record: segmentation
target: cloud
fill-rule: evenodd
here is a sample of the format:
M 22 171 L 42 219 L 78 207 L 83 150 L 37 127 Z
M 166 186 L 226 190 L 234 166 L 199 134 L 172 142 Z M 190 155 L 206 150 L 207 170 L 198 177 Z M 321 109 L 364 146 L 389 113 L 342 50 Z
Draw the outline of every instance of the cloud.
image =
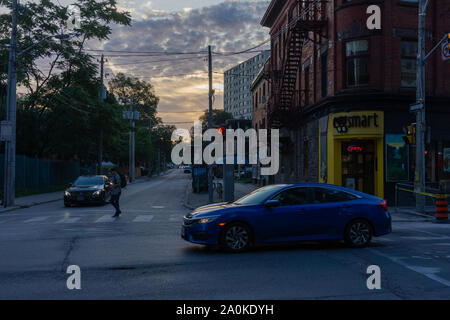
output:
M 145 51 L 152 52 L 193 52 L 206 51 L 208 45 L 213 46 L 213 52 L 234 52 L 244 50 L 262 42 L 268 38 L 268 30 L 258 25 L 270 1 L 227 1 L 219 4 L 195 9 L 187 8 L 177 12 L 165 12 L 152 9 L 151 1 L 139 6 L 139 13 L 146 19 L 135 21 L 131 27 L 114 27 L 109 40 L 103 43 L 90 43 L 91 48 L 98 47 L 109 50 Z M 199 114 L 188 112 L 206 109 L 208 105 L 207 74 L 207 67 L 206 54 L 196 55 L 163 56 L 153 57 L 108 57 L 107 72 L 114 73 L 123 72 L 128 75 L 135 76 L 151 82 L 155 87 L 156 93 L 161 97 L 159 109 L 160 115 L 166 121 L 192 121 L 198 118 Z M 213 68 L 215 72 L 222 72 L 232 66 L 253 56 L 257 53 L 235 56 L 213 55 Z M 216 91 L 215 108 L 222 108 L 223 75 L 215 73 L 214 80 Z

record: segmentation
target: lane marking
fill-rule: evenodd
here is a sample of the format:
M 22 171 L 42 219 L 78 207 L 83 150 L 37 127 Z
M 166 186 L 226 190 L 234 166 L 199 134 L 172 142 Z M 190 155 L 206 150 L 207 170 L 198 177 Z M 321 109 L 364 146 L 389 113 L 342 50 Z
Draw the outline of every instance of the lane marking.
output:
M 33 218 L 23 221 L 25 223 L 37 222 L 41 222 L 46 220 L 50 217 L 48 216 L 44 216 L 40 217 L 37 217 Z
M 58 224 L 74 223 L 78 221 L 79 220 L 81 219 L 79 217 L 75 217 L 73 218 L 64 218 L 56 222 Z
M 151 222 L 151 220 L 152 220 L 154 216 L 152 215 L 140 215 L 136 217 L 133 221 L 134 222 Z
M 414 240 L 422 240 L 420 241 L 429 240 L 446 240 L 450 239 L 450 237 L 446 236 L 436 237 L 429 237 L 411 236 L 402 236 L 399 238 Z
M 152 206 L 152 208 L 158 209 L 162 209 L 166 207 L 164 206 Z
M 116 218 L 114 218 L 110 215 L 105 215 L 103 216 L 94 222 L 97 223 L 110 223 L 116 221 Z
M 373 249 L 367 249 L 372 252 L 388 259 L 410 270 L 414 271 L 427 277 L 448 287 L 450 287 L 450 281 L 446 279 L 442 278 L 436 274 L 440 272 L 440 268 L 432 267 L 426 267 L 411 265 L 401 260 L 403 258 L 397 257 L 393 257 L 385 254 Z

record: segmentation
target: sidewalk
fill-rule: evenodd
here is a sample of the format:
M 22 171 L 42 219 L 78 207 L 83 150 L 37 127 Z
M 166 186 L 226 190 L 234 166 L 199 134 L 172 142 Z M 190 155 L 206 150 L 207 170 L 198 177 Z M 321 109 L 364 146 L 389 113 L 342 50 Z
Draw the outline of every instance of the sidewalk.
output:
M 192 186 L 192 181 L 190 180 L 186 187 L 186 191 L 184 201 L 184 206 L 189 209 L 193 210 L 198 207 L 209 204 L 209 199 L 208 193 L 193 193 Z M 258 186 L 250 183 L 246 184 L 242 183 L 235 183 L 235 195 L 234 199 L 236 200 L 258 188 Z M 213 202 L 216 203 L 222 202 L 222 199 L 219 199 L 218 193 L 214 192 L 213 197 Z
M 59 201 L 63 200 L 64 191 L 58 191 L 58 192 L 38 194 L 15 198 L 15 206 L 5 208 L 0 206 L 0 214 L 14 210 L 22 208 L 26 208 L 42 204 Z M 137 180 L 131 184 L 134 184 L 145 182 L 150 180 L 152 178 L 145 176 L 141 177 L 135 179 Z M 167 171 L 161 174 L 162 175 L 167 173 Z

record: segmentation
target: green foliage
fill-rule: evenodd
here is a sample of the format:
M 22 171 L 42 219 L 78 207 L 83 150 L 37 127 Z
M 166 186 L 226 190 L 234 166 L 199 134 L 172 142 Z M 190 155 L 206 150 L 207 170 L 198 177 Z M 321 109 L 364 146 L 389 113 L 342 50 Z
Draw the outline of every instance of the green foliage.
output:
M 63 41 L 49 36 L 64 33 L 68 15 L 67 8 L 54 1 L 46 0 L 40 0 L 33 2 L 25 2 L 19 11 L 17 44 L 20 55 L 17 62 L 18 84 L 27 93 L 18 99 L 17 112 L 17 153 L 30 156 L 62 159 L 76 159 L 86 163 L 93 163 L 97 161 L 100 128 L 103 128 L 104 160 L 119 163 L 128 162 L 129 131 L 130 126 L 128 121 L 123 120 L 121 112 L 127 108 L 122 102 L 125 98 L 133 102 L 136 110 L 141 112 L 141 120 L 137 121 L 136 134 L 136 161 L 141 162 L 153 160 L 156 147 L 167 149 L 159 144 L 159 129 L 153 131 L 151 139 L 148 127 L 151 120 L 152 126 L 159 126 L 161 120 L 156 116 L 159 99 L 150 83 L 126 77 L 120 74 L 110 81 L 110 91 L 104 101 L 99 100 L 100 85 L 97 60 L 83 49 L 87 40 L 101 41 L 110 38 L 112 24 L 130 25 L 131 20 L 129 12 L 121 12 L 117 7 L 117 0 L 75 0 L 73 4 L 80 8 L 82 20 L 80 29 L 75 30 L 75 35 Z M 0 15 L 0 105 L 4 107 L 4 88 L 6 88 L 8 52 L 6 45 L 10 43 L 11 17 L 8 13 Z M 0 0 L 1 5 L 10 6 L 10 0 Z

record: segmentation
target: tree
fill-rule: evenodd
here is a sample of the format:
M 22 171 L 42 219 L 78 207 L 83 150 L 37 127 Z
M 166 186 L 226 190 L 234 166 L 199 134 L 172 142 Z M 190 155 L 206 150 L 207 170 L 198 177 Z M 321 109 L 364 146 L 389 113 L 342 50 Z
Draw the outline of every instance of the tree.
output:
M 19 51 L 30 48 L 18 58 L 18 84 L 26 89 L 27 93 L 18 102 L 17 127 L 17 151 L 22 154 L 41 157 L 56 157 L 62 159 L 76 158 L 94 162 L 97 157 L 99 125 L 116 126 L 116 130 L 105 130 L 105 140 L 116 141 L 123 128 L 119 125 L 121 113 L 117 111 L 117 103 L 114 97 L 110 97 L 103 103 L 99 102 L 98 95 L 100 85 L 94 56 L 83 50 L 87 40 L 106 40 L 111 33 L 111 24 L 130 25 L 130 13 L 118 11 L 116 0 L 76 0 L 74 4 L 80 9 L 82 20 L 80 29 L 75 30 L 75 36 L 64 40 L 46 37 L 62 34 L 69 17 L 67 8 L 48 0 L 23 3 L 19 11 L 17 43 Z M 0 39 L 0 44 L 9 43 L 11 24 L 10 13 L 0 15 Z M 0 71 L 1 88 L 5 86 L 7 68 L 2 64 Z M 0 54 L 1 61 L 7 61 L 8 50 L 1 45 Z M 10 0 L 0 0 L 0 4 L 11 7 Z M 46 64 L 47 69 L 42 68 Z
M 213 125 L 218 126 L 224 125 L 226 121 L 226 120 L 230 119 L 234 119 L 233 118 L 232 114 L 220 109 L 213 109 L 212 111 L 212 115 Z M 202 121 L 204 126 L 208 124 L 209 112 L 209 110 L 205 110 L 204 115 L 200 116 L 199 120 Z

